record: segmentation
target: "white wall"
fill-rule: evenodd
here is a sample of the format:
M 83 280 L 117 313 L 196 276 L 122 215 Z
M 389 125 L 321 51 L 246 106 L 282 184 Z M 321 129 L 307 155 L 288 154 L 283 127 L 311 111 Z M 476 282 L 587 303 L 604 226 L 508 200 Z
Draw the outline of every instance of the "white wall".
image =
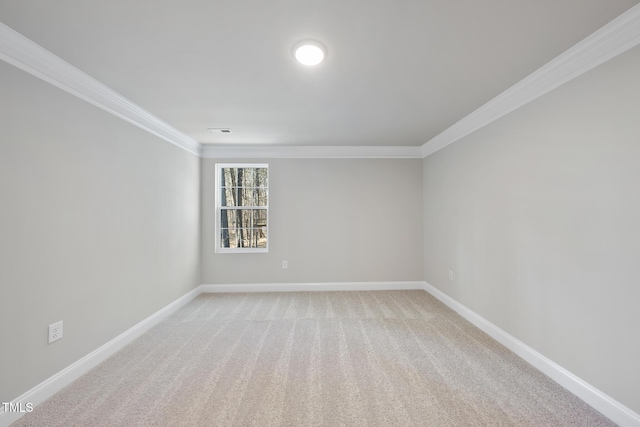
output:
M 0 401 L 9 402 L 200 284 L 199 248 L 200 242 L 199 159 L 127 123 L 0 61 L 0 324 L 3 332 L 0 341 Z M 64 320 L 64 339 L 47 346 L 47 325 Z
M 423 160 L 425 280 L 552 360 L 636 412 L 640 412 L 640 340 L 638 336 L 640 322 L 640 122 L 640 48 L 635 48 Z M 448 279 L 448 270 L 454 270 L 454 282 Z
M 211 284 L 268 283 L 365 282 L 370 281 L 422 281 L 422 165 L 419 159 L 386 160 L 366 159 L 252 159 L 245 162 L 267 162 L 270 166 L 270 214 L 270 253 L 246 254 L 216 254 L 214 248 L 214 224 L 215 159 L 204 159 L 202 166 L 203 216 L 203 282 Z M 289 265 L 287 271 L 281 268 L 282 260 L 287 260 Z

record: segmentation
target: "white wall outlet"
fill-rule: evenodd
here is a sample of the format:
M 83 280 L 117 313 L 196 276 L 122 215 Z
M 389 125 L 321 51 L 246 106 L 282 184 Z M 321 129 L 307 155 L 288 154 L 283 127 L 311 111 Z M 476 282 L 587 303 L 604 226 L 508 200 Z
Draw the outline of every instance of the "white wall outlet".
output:
M 453 281 L 454 279 L 454 274 L 452 270 L 449 270 L 449 280 Z
M 287 269 L 288 267 L 288 261 L 282 261 L 282 267 L 283 269 Z
M 60 321 L 49 325 L 48 332 L 49 330 L 48 341 L 49 344 L 54 342 L 62 338 L 63 336 L 63 321 Z

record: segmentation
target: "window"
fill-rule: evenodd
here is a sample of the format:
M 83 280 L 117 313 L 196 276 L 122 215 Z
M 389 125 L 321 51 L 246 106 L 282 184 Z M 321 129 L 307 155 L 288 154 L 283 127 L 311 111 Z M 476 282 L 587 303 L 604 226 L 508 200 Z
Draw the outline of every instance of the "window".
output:
M 216 252 L 268 252 L 268 164 L 216 164 Z

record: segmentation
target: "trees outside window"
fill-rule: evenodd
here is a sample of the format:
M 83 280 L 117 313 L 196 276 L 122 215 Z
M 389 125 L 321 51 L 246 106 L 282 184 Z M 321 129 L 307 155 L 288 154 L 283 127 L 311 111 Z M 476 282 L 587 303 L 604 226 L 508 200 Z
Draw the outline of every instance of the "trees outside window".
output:
M 217 193 L 216 198 L 217 203 L 216 210 L 217 217 L 216 248 L 217 252 L 267 252 L 268 248 L 268 164 L 216 164 Z

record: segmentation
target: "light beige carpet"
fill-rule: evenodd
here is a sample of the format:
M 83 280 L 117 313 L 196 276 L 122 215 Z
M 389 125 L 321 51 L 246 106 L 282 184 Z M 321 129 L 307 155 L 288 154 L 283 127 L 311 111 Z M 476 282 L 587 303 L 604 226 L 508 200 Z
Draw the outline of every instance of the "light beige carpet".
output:
M 614 424 L 457 315 L 423 291 L 384 291 L 376 292 L 318 292 L 239 294 L 203 294 L 146 334 L 16 422 L 16 426 L 416 426 L 608 426 Z

